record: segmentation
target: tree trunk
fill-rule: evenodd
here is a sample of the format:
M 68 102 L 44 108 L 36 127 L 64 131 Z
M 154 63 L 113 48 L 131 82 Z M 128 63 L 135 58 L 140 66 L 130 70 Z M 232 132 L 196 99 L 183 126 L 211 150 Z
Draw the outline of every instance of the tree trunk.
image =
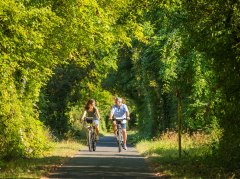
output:
M 178 89 L 177 91 L 178 105 L 178 137 L 179 153 L 179 158 L 181 158 L 182 144 L 181 145 L 182 140 L 181 142 L 182 132 L 182 98 L 180 93 Z

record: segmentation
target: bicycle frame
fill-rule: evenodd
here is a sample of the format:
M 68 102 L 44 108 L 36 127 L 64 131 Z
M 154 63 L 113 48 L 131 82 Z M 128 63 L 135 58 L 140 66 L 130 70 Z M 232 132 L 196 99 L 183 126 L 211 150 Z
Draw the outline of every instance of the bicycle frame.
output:
M 88 134 L 87 132 L 87 137 L 88 141 L 89 151 L 95 151 L 96 149 L 96 139 L 95 126 L 93 122 L 93 118 L 91 117 L 87 117 L 86 119 L 85 117 L 85 121 L 90 125 L 88 127 L 87 125 Z
M 123 120 L 125 119 L 123 118 L 115 118 L 117 125 L 117 136 L 118 146 L 118 150 L 120 153 L 122 149 L 124 144 L 123 143 L 122 127 L 121 125 Z

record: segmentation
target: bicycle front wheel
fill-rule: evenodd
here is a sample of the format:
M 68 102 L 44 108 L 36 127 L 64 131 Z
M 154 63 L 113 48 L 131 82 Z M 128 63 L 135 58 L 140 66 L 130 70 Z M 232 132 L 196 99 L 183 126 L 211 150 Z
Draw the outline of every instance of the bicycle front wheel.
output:
M 92 139 L 91 134 L 91 130 L 89 130 L 88 133 L 88 141 L 89 151 L 91 152 L 93 150 L 92 146 L 92 142 L 91 137 Z
M 95 137 L 96 139 L 96 135 L 93 131 L 92 136 L 92 145 L 93 151 L 96 151 L 96 141 Z
M 121 139 L 122 141 L 122 131 L 120 130 L 118 130 L 118 151 L 121 152 L 122 148 L 121 143 L 122 143 Z

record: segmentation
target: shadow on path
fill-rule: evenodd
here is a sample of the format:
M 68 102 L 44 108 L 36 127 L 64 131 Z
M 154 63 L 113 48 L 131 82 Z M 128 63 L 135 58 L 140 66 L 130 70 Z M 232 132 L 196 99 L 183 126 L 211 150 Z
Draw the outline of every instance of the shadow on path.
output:
M 120 152 L 119 154 L 115 138 L 112 136 L 104 136 L 106 137 L 101 137 L 97 145 L 97 148 L 95 152 L 89 152 L 86 147 L 59 169 L 49 174 L 49 178 L 110 178 L 159 178 L 152 173 L 149 168 L 145 162 L 143 157 L 138 154 L 134 147 L 130 146 L 127 151 Z

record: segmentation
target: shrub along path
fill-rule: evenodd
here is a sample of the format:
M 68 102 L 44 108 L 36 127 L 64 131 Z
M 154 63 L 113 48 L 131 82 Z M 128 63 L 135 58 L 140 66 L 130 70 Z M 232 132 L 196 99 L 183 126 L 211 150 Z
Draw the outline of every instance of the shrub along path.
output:
M 129 146 L 127 151 L 123 151 L 119 154 L 115 138 L 112 136 L 105 136 L 100 138 L 99 142 L 98 140 L 97 148 L 95 152 L 89 152 L 87 146 L 77 154 L 67 163 L 61 167 L 57 170 L 49 174 L 48 178 L 117 178 L 157 178 L 160 176 L 155 176 L 151 171 L 145 161 L 143 157 L 139 155 L 135 148 L 131 146 Z

